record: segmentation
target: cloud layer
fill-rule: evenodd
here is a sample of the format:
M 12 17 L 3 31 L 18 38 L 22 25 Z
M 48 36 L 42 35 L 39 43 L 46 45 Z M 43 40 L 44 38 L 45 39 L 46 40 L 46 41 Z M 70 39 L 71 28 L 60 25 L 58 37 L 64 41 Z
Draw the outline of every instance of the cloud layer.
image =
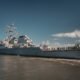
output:
M 72 32 L 62 33 L 54 34 L 51 36 L 56 37 L 62 37 L 75 38 L 80 38 L 80 30 L 76 30 Z

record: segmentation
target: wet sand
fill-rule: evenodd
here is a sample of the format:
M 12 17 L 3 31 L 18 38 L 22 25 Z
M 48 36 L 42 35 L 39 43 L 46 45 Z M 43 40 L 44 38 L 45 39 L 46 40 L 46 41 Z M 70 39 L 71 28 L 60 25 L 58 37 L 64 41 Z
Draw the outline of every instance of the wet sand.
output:
M 34 58 L 28 57 L 12 56 L 0 56 L 0 80 L 80 80 L 80 60 L 71 60 L 67 59 L 69 60 L 63 59 L 53 59 L 49 58 L 51 59 L 45 58 Z

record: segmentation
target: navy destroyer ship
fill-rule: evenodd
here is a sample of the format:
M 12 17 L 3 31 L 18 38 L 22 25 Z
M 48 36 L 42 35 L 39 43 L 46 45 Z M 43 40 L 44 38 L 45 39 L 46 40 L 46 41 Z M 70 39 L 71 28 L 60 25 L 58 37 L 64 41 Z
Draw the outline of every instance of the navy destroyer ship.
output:
M 47 47 L 49 46 L 45 44 L 38 46 L 34 45 L 31 39 L 26 35 L 17 36 L 18 32 L 17 34 L 16 27 L 14 27 L 14 24 L 10 24 L 12 25 L 7 26 L 6 31 L 5 31 L 7 36 L 4 40 L 0 41 L 0 55 L 18 55 L 23 56 L 36 57 L 40 57 L 55 58 L 59 58 L 74 59 L 80 59 L 80 45 L 78 44 L 73 45 L 75 46 L 63 48 L 51 49 L 51 50 Z

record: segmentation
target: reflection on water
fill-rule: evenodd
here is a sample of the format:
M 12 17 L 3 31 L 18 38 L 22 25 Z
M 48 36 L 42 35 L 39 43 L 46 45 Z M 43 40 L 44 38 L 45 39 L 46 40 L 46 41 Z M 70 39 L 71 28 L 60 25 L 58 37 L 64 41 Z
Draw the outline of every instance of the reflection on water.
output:
M 57 59 L 38 58 L 34 58 L 15 56 L 0 56 L 0 80 L 80 80 L 80 60 L 76 61 L 78 60 L 61 60 L 59 59 L 55 60 Z

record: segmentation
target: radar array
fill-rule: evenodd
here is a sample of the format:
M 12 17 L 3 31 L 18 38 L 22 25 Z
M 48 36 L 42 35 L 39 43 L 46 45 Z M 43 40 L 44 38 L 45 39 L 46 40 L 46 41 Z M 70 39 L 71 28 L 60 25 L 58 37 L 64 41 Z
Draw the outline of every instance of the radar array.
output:
M 8 39 L 10 40 L 12 38 L 17 36 L 18 34 L 17 30 L 16 32 L 16 26 L 15 28 L 14 24 L 10 24 L 12 25 L 8 25 L 5 30 L 5 34 L 6 34 Z

